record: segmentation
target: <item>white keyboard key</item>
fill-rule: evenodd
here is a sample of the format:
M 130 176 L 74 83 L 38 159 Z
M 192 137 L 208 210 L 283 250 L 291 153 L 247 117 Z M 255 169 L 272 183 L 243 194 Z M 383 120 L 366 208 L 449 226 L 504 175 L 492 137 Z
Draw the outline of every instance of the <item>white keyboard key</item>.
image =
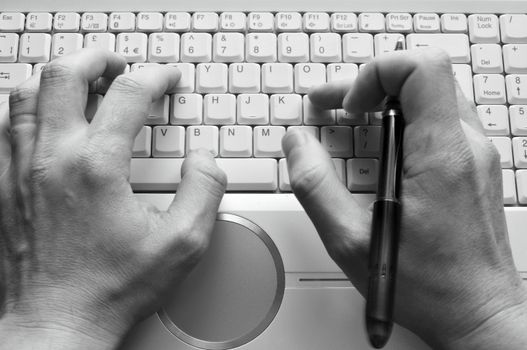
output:
M 307 93 L 312 86 L 320 85 L 326 83 L 326 69 L 323 63 L 299 63 L 294 66 L 295 92 L 298 93 Z
M 54 15 L 53 24 L 53 29 L 57 32 L 74 32 L 79 31 L 80 25 L 80 16 L 78 13 L 70 12 L 59 12 Z
M 82 35 L 78 33 L 57 33 L 53 35 L 52 50 L 52 59 L 66 55 L 74 52 L 82 48 L 84 39 Z
M 213 39 L 213 58 L 214 62 L 240 62 L 244 61 L 245 47 L 245 38 L 243 34 L 239 33 L 215 33 Z
M 471 46 L 472 60 L 472 65 L 474 73 L 499 73 L 503 72 L 503 67 L 501 46 L 497 44 L 476 44 Z
M 256 126 L 254 129 L 254 134 L 253 138 L 254 142 L 254 157 L 285 157 L 282 150 L 281 143 L 282 139 L 286 132 L 285 127 L 281 126 Z
M 313 105 L 309 99 L 308 95 L 303 95 L 303 111 L 304 125 L 335 125 L 335 110 L 323 110 Z
M 219 132 L 217 126 L 188 126 L 186 132 L 186 148 L 188 152 L 195 151 L 193 150 L 203 149 L 207 150 L 215 156 L 219 155 L 218 154 L 219 140 Z
M 115 32 L 126 32 L 135 31 L 136 27 L 136 17 L 134 13 L 130 12 L 114 12 L 109 15 L 109 30 Z
M 289 93 L 293 92 L 293 68 L 291 64 L 287 63 L 267 63 L 262 65 L 262 92 L 267 93 Z
M 228 68 L 226 64 L 220 63 L 202 63 L 197 65 L 196 70 L 196 91 L 202 93 L 223 93 L 227 92 L 228 86 Z
M 236 118 L 236 99 L 235 95 L 229 94 L 206 94 L 204 100 L 204 123 L 212 125 L 220 125 L 235 124 Z
M 513 164 L 512 150 L 511 143 L 511 139 L 508 137 L 489 137 L 489 139 L 497 149 L 500 156 L 500 163 L 502 168 L 512 168 Z
M 427 32 L 429 33 L 440 32 L 440 20 L 438 15 L 434 13 L 419 13 L 414 15 L 414 28 L 415 32 Z
M 81 30 L 88 32 L 104 32 L 107 30 L 108 20 L 108 15 L 104 13 L 84 13 L 81 18 Z
M 328 152 L 331 157 L 344 158 L 348 158 L 353 157 L 353 131 L 352 127 L 346 126 L 325 126 L 321 128 L 321 143 Z
M 53 17 L 50 13 L 44 12 L 33 12 L 26 15 L 26 31 L 50 32 L 52 28 L 52 23 Z
M 388 33 L 375 34 L 374 38 L 375 56 L 379 56 L 386 53 L 393 52 L 399 39 L 403 39 L 404 43 L 404 37 L 402 34 Z
M 281 32 L 288 31 L 302 31 L 302 16 L 297 12 L 280 12 L 275 15 L 276 23 L 276 30 Z
M 327 13 L 317 12 L 308 12 L 303 15 L 303 26 L 305 31 L 310 32 L 325 32 L 329 31 L 330 25 L 329 15 Z
M 527 171 L 525 170 L 519 170 L 517 171 L 516 172 L 516 179 L 518 195 L 518 200 L 520 204 L 527 204 Z
M 185 128 L 181 126 L 157 126 L 153 128 L 153 142 L 152 155 L 155 157 L 183 157 L 185 153 Z
M 145 124 L 150 125 L 163 125 L 168 124 L 169 118 L 169 95 L 163 95 L 163 96 L 152 102 L 149 113 L 145 122 Z
M 382 126 L 358 126 L 354 128 L 354 148 L 356 157 L 380 157 L 381 149 L 381 138 Z
M 518 168 L 527 168 L 527 137 L 515 137 L 512 139 L 512 143 L 514 158 L 514 165 Z
M 207 33 L 185 33 L 181 35 L 181 62 L 190 62 L 194 63 L 203 62 L 210 62 L 212 58 L 212 38 L 211 34 Z
M 220 157 L 252 157 L 253 141 L 253 129 L 249 126 L 242 126 L 237 125 L 233 126 L 222 126 L 220 130 Z
M 505 104 L 506 100 L 505 89 L 505 83 L 503 75 L 493 74 L 478 74 L 474 76 L 474 83 L 475 99 L 476 103 L 481 104 Z
M 405 33 L 412 32 L 413 28 L 413 23 L 412 16 L 408 13 L 390 13 L 386 15 L 386 29 L 388 32 Z
M 196 125 L 202 123 L 203 109 L 202 105 L 203 101 L 203 96 L 199 94 L 175 94 L 171 96 L 171 108 L 170 123 L 174 125 Z
M 23 33 L 20 38 L 20 42 L 19 61 L 22 62 L 34 63 L 41 62 L 47 62 L 50 60 L 51 40 L 51 35 L 46 33 Z
M 275 34 L 269 33 L 249 33 L 246 37 L 246 58 L 247 62 L 275 62 L 277 58 L 277 38 Z
M 347 160 L 347 185 L 349 190 L 353 192 L 377 192 L 378 174 L 378 160 L 366 158 L 362 159 L 356 158 Z
M 503 51 L 504 63 L 506 73 L 527 73 L 527 44 L 509 44 L 502 47 Z
M 246 29 L 246 20 L 247 22 L 246 15 L 242 12 L 223 12 L 220 17 L 220 31 L 235 31 L 244 32 Z
M 285 158 L 281 158 L 283 159 L 280 159 L 278 164 L 279 174 L 279 189 L 284 192 L 291 192 L 292 190 L 290 182 L 289 173 L 288 175 L 287 161 Z
M 513 205 L 517 203 L 516 181 L 514 171 L 511 169 L 502 169 L 503 191 L 503 199 L 505 205 Z
M 517 136 L 527 136 L 527 105 L 513 105 L 509 107 L 510 120 L 511 128 L 512 135 Z
M 15 12 L 5 12 L 0 14 L 0 32 L 21 32 L 24 30 L 25 20 L 25 15 L 21 13 Z
M 354 126 L 359 125 L 368 125 L 369 123 L 368 113 L 353 113 L 353 114 L 348 112 L 343 109 L 337 109 L 336 112 L 337 124 L 342 125 L 350 125 Z
M 301 95 L 295 94 L 275 94 L 270 96 L 270 107 L 271 125 L 301 125 L 302 121 L 302 99 Z
M 250 31 L 267 31 L 272 32 L 274 29 L 274 17 L 272 13 L 268 12 L 251 12 L 248 16 L 248 26 Z
M 227 191 L 276 191 L 278 184 L 278 168 L 276 159 L 221 159 L 216 159 L 217 165 L 226 173 L 228 181 Z M 176 189 L 181 180 L 181 167 L 183 163 L 184 159 L 131 159 L 130 183 L 135 191 L 172 191 Z
M 301 126 L 289 126 L 287 129 L 288 131 L 297 129 L 302 131 L 303 132 L 311 134 L 316 140 L 320 140 L 320 128 L 317 126 L 307 126 L 303 125 Z
M 125 58 L 127 62 L 145 62 L 147 58 L 147 48 L 148 38 L 145 33 L 121 33 L 117 35 L 116 42 L 116 52 L 121 55 Z
M 283 62 L 308 62 L 309 58 L 309 36 L 305 33 L 282 33 L 278 35 L 278 61 Z
M 229 66 L 229 92 L 234 93 L 253 93 L 260 92 L 260 65 L 253 63 L 234 63 Z
M 484 129 L 486 135 L 491 136 L 506 136 L 510 134 L 509 127 L 509 121 L 508 110 L 506 106 L 502 105 L 478 105 L 477 108 L 477 112 Z
M 238 124 L 257 125 L 264 125 L 269 123 L 269 96 L 266 94 L 240 94 L 237 98 L 237 120 Z
M 0 62 L 16 62 L 18 56 L 18 52 L 19 38 L 18 34 L 12 33 L 0 33 Z
M 500 16 L 501 38 L 503 43 L 527 43 L 527 14 L 506 14 Z
M 512 74 L 506 76 L 506 83 L 508 102 L 511 104 L 527 104 L 527 74 Z
M 441 23 L 442 31 L 446 33 L 466 33 L 468 30 L 467 19 L 464 14 L 443 14 L 441 17 Z
M 174 33 L 151 33 L 149 36 L 148 54 L 148 58 L 149 62 L 175 62 L 179 61 L 179 56 L 180 38 L 178 34 Z
M 197 12 L 192 15 L 192 27 L 194 31 L 211 32 L 217 32 L 219 25 L 219 17 L 217 13 L 211 12 Z
M 32 74 L 34 75 L 39 73 L 42 72 L 43 68 L 45 67 L 47 63 L 38 63 L 33 65 L 33 72 Z
M 134 141 L 132 157 L 150 157 L 151 153 L 152 139 L 152 129 L 148 126 L 143 126 L 137 135 Z
M 115 34 L 111 33 L 86 33 L 84 40 L 84 47 L 86 48 L 103 49 L 112 51 L 115 51 Z
M 470 66 L 466 64 L 452 64 L 453 74 L 457 81 L 466 98 L 470 101 L 474 102 L 474 94 L 472 72 Z
M 473 14 L 468 17 L 470 41 L 474 43 L 498 43 L 500 40 L 499 26 L 498 17 L 492 14 Z
M 314 62 L 338 62 L 342 61 L 341 42 L 341 36 L 336 33 L 316 33 L 311 35 L 310 39 L 311 61 Z
M 137 30 L 147 32 L 158 32 L 163 30 L 163 15 L 158 12 L 141 12 L 137 14 Z
M 374 58 L 374 53 L 373 36 L 368 33 L 349 33 L 343 35 L 343 58 L 344 62 L 361 63 L 365 63 L 370 61 Z
M 358 17 L 358 25 L 359 31 L 364 32 L 381 32 L 385 31 L 385 19 L 383 13 L 361 13 Z
M 353 32 L 357 31 L 357 18 L 356 14 L 352 13 L 333 13 L 330 20 L 331 22 L 331 30 L 335 32 Z
M 186 32 L 190 31 L 191 25 L 191 17 L 189 13 L 183 12 L 169 12 L 165 14 L 164 21 L 164 30 L 169 31 L 182 32 Z
M 168 65 L 177 67 L 181 72 L 181 76 L 174 91 L 175 92 L 187 93 L 194 92 L 195 88 L 195 68 L 194 64 L 190 63 L 178 63 L 174 64 L 172 63 Z
M 333 63 L 327 65 L 327 81 L 332 82 L 340 80 L 346 80 L 351 81 L 355 80 L 358 74 L 358 66 L 353 63 Z
M 450 56 L 453 63 L 470 63 L 470 51 L 468 37 L 464 34 L 439 34 L 433 33 L 431 34 L 409 34 L 407 37 L 407 48 L 412 49 L 426 47 L 436 47 L 445 50 Z

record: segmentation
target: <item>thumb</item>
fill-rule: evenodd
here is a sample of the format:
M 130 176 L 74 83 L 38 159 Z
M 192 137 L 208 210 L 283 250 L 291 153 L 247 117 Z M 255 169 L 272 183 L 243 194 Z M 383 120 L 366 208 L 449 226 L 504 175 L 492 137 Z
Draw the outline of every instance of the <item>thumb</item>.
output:
M 196 257 L 200 256 L 208 246 L 210 235 L 214 226 L 218 209 L 226 188 L 227 180 L 225 173 L 217 166 L 213 157 L 208 151 L 200 149 L 188 154 L 181 168 L 181 180 L 175 197 L 168 209 L 164 222 L 167 226 L 165 230 L 161 230 L 169 235 L 165 238 L 169 243 L 186 242 L 191 245 L 186 248 L 198 251 Z M 174 233 L 180 236 L 175 237 Z
M 362 206 L 358 202 L 339 179 L 330 156 L 318 141 L 311 135 L 298 130 L 292 130 L 287 132 L 282 141 L 282 146 L 286 155 L 291 186 L 296 196 L 315 226 L 329 254 L 349 276 L 352 281 L 356 279 L 351 265 L 366 265 L 369 240 L 370 220 L 371 214 Z

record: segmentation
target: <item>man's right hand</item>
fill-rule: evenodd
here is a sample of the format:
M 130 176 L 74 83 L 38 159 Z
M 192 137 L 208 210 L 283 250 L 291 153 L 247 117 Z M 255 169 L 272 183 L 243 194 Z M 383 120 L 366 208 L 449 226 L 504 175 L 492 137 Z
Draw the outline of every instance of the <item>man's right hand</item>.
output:
M 497 151 L 485 136 L 474 106 L 468 103 L 455 82 L 449 57 L 438 49 L 387 54 L 369 64 L 360 72 L 356 81 L 327 84 L 312 90 L 309 95 L 312 102 L 322 108 L 343 108 L 350 112 L 364 112 L 374 109 L 387 96 L 399 96 L 406 122 L 403 147 L 402 212 L 395 312 L 395 321 L 414 332 L 436 349 L 521 349 L 527 344 L 527 293 L 514 266 L 509 245 L 503 206 L 501 171 Z M 366 295 L 371 217 L 371 211 L 362 208 L 339 180 L 328 154 L 314 138 L 307 134 L 290 131 L 282 141 L 287 158 L 292 188 L 316 227 L 329 253 L 362 294 Z

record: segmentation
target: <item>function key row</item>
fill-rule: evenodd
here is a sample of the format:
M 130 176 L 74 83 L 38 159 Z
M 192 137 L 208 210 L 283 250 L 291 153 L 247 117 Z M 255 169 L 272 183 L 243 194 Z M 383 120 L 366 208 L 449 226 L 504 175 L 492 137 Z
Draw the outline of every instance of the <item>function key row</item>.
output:
M 358 15 L 354 13 L 338 13 L 308 12 L 303 14 L 296 12 L 279 12 L 275 14 L 268 12 L 252 12 L 248 14 L 241 12 L 225 12 L 220 14 L 213 12 L 197 12 L 192 14 L 185 12 L 141 12 L 136 14 L 131 12 L 95 13 L 83 13 L 61 12 L 54 14 L 43 12 L 37 12 L 25 14 L 16 12 L 0 12 L 0 31 L 8 32 L 37 31 L 112 31 L 116 32 L 135 31 L 155 32 L 160 31 L 176 31 L 180 32 L 195 31 L 209 32 L 224 31 L 276 31 L 280 32 L 295 31 L 318 32 L 332 31 L 337 32 L 395 32 L 400 33 L 421 32 L 470 33 L 473 42 L 496 42 L 500 40 L 506 43 L 518 43 L 527 39 L 527 14 L 506 14 L 499 16 L 492 14 L 475 14 L 467 16 L 463 14 L 451 14 L 419 13 L 412 15 L 408 13 L 362 13 Z

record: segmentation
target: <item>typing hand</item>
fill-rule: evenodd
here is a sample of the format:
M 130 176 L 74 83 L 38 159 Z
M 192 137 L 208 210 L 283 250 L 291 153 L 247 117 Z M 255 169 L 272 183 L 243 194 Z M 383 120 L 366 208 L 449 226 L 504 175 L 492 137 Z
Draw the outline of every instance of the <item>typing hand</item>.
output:
M 40 76 L 35 76 L 11 93 L 9 116 L 5 105 L 0 107 L 0 254 L 4 275 L 0 278 L 7 286 L 0 322 L 0 349 L 24 349 L 41 343 L 40 349 L 112 349 L 133 324 L 157 310 L 165 295 L 194 265 L 206 247 L 226 184 L 226 178 L 209 153 L 198 151 L 190 154 L 182 167 L 182 180 L 175 199 L 165 213 L 135 199 L 128 181 L 129 167 L 133 142 L 147 115 L 151 103 L 176 85 L 181 73 L 176 69 L 162 66 L 121 75 L 125 65 L 124 58 L 109 52 L 85 50 L 57 60 L 47 65 Z M 91 123 L 86 122 L 84 113 L 89 83 L 101 76 L 114 80 Z
M 403 150 L 402 215 L 395 309 L 395 321 L 417 334 L 436 349 L 520 349 L 526 344 L 525 328 L 527 324 L 527 293 L 516 270 L 511 256 L 503 207 L 501 173 L 498 153 L 484 135 L 477 114 L 461 93 L 454 79 L 449 58 L 441 50 L 398 52 L 378 59 L 366 66 L 354 83 L 346 82 L 328 84 L 313 89 L 309 95 L 312 102 L 322 108 L 344 108 L 350 112 L 362 112 L 374 109 L 387 95 L 399 96 L 406 122 Z M 289 132 L 281 142 L 287 156 L 292 188 L 316 227 L 329 253 L 362 294 L 366 296 L 371 212 L 360 207 L 338 178 L 328 155 L 315 138 L 300 132 Z

